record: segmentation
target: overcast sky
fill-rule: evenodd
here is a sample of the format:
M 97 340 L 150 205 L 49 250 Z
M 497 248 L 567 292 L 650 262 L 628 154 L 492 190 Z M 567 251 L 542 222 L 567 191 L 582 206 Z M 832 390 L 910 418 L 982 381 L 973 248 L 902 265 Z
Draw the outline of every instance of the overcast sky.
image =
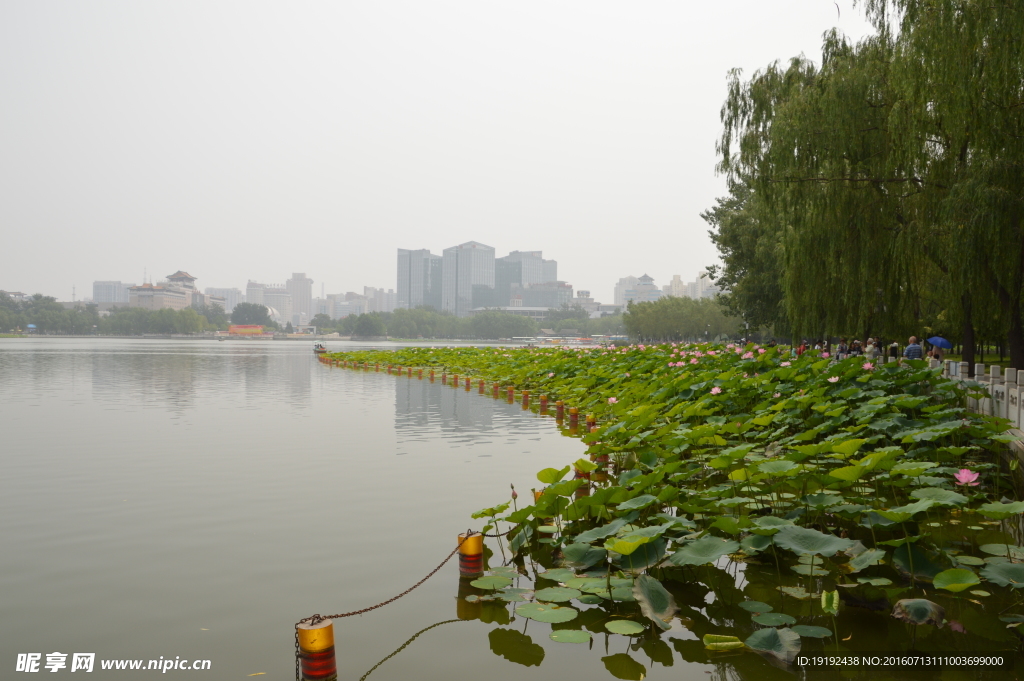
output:
M 440 250 L 473 239 L 498 250 L 541 250 L 559 263 L 559 277 L 609 303 L 618 277 L 648 273 L 661 285 L 678 273 L 687 282 L 717 258 L 700 214 L 725 190 L 714 169 L 728 69 L 739 67 L 748 75 L 772 61 L 802 54 L 819 60 L 822 33 L 836 26 L 855 39 L 870 31 L 852 0 L 721 0 L 715 2 L 487 1 L 184 2 L 1 0 L 0 22 L 0 289 L 52 295 L 64 300 L 91 296 L 94 279 L 142 283 L 144 267 L 154 281 L 181 268 L 198 277 L 198 286 L 243 287 L 248 279 L 278 284 L 300 270 L 314 279 L 315 294 L 396 286 L 396 248 Z

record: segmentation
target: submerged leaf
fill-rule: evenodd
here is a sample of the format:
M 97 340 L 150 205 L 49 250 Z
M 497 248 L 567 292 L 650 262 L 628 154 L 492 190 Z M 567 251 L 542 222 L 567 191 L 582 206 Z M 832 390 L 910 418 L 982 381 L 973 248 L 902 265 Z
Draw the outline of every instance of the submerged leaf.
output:
M 791 627 L 792 631 L 803 637 L 816 638 L 827 638 L 832 636 L 833 632 L 829 629 L 822 627 L 807 625 L 796 625 Z
M 521 616 L 541 622 L 552 623 L 559 623 L 573 620 L 577 617 L 578 611 L 573 608 L 566 606 L 551 605 L 539 603 L 526 603 L 516 608 L 516 613 Z
M 830 534 L 826 534 L 813 529 L 796 526 L 783 527 L 775 536 L 774 540 L 776 545 L 799 554 L 811 553 L 824 556 L 830 556 L 849 548 L 854 544 L 853 540 L 843 539 Z
M 549 634 L 549 638 L 557 642 L 574 643 L 586 643 L 590 641 L 592 637 L 590 632 L 581 630 L 569 629 L 558 629 L 553 631 Z
M 706 649 L 716 652 L 720 652 L 744 648 L 744 643 L 734 636 L 725 635 L 707 634 L 702 639 Z
M 669 629 L 671 620 L 678 609 L 673 596 L 667 591 L 657 579 L 645 574 L 638 577 L 633 587 L 633 596 L 640 605 L 642 613 L 662 629 Z
M 636 622 L 628 620 L 613 620 L 605 623 L 605 628 L 611 633 L 631 636 L 641 633 L 646 629 L 642 625 Z
M 755 632 L 745 640 L 746 646 L 756 651 L 770 654 L 788 664 L 792 662 L 801 647 L 800 635 L 792 630 L 787 628 L 778 629 L 774 628 L 765 628 Z
M 943 625 L 945 611 L 943 607 L 929 600 L 923 599 L 902 599 L 895 604 L 891 616 L 902 621 L 919 625 L 924 624 L 937 625 L 940 629 Z
M 960 568 L 943 570 L 933 577 L 933 586 L 953 592 L 959 592 L 976 585 L 980 584 L 980 580 L 976 574 L 971 570 Z

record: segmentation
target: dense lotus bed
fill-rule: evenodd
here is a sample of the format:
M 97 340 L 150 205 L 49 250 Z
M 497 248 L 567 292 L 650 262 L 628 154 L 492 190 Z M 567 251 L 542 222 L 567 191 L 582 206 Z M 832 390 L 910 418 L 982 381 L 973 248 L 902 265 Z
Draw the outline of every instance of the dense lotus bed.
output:
M 487 557 L 492 569 L 460 592 L 464 610 L 500 626 L 518 617 L 550 624 L 552 640 L 578 644 L 604 638 L 606 667 L 617 678 L 641 678 L 643 665 L 626 652 L 609 652 L 609 637 L 630 636 L 629 651 L 642 651 L 649 664 L 672 664 L 672 649 L 691 662 L 725 659 L 738 669 L 766 664 L 752 650 L 785 665 L 800 651 L 1015 651 L 1022 646 L 1018 627 L 1024 620 L 1024 548 L 1018 545 L 1023 509 L 1001 457 L 1011 439 L 1004 422 L 966 412 L 964 389 L 921 361 L 876 366 L 856 357 L 839 362 L 814 352 L 795 359 L 784 348 L 664 344 L 618 348 L 412 348 L 331 354 L 333 360 L 420 368 L 481 378 L 554 399 L 596 416 L 596 427 L 582 434 L 588 456 L 538 472 L 536 491 L 478 512 L 489 531 L 512 531 Z M 491 647 L 506 657 L 528 654 L 530 644 L 513 628 L 492 630 Z

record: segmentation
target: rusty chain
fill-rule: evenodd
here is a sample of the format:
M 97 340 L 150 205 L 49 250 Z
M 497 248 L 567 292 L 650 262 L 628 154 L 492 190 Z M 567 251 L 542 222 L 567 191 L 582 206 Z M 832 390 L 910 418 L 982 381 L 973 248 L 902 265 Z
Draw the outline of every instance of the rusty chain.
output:
M 301 624 L 309 622 L 313 624 L 317 624 L 328 619 L 338 619 L 363 614 L 385 606 L 405 596 L 421 585 L 440 570 L 458 551 L 461 546 L 456 546 L 442 561 L 442 562 L 424 577 L 412 586 L 401 593 L 389 599 L 375 605 L 355 611 L 326 616 L 316 614 L 302 619 L 296 622 L 295 641 L 296 681 L 301 681 L 300 668 L 300 653 L 297 627 Z M 488 534 L 467 530 L 466 538 L 479 534 L 486 538 L 498 538 L 508 535 L 514 527 L 502 533 Z

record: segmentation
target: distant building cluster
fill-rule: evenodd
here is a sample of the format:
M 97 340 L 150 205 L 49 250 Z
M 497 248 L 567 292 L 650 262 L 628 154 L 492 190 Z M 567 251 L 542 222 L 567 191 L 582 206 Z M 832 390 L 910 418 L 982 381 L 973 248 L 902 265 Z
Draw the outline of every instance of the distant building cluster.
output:
M 699 273 L 694 282 L 684 283 L 679 275 L 674 275 L 670 283 L 659 288 L 654 283 L 654 279 L 646 274 L 640 277 L 629 276 L 621 278 L 615 286 L 614 291 L 614 300 L 616 305 L 624 306 L 631 302 L 652 302 L 667 296 L 697 299 L 714 297 L 721 292 L 714 284 L 706 273 Z
M 429 307 L 463 317 L 491 310 L 543 319 L 551 309 L 574 304 L 572 285 L 558 279 L 556 260 L 544 258 L 541 251 L 514 251 L 500 258 L 495 257 L 495 249 L 479 242 L 471 241 L 442 250 L 441 256 L 424 249 L 417 250 L 397 249 L 397 308 Z
M 194 276 L 180 270 L 154 285 L 151 281 L 140 285 L 118 281 L 94 281 L 91 301 L 105 311 L 115 306 L 180 309 L 216 305 L 229 314 L 242 302 L 267 306 L 272 319 L 282 325 L 306 326 L 319 314 L 334 320 L 353 315 L 426 307 L 464 317 L 493 310 L 544 320 L 551 310 L 575 305 L 582 308 L 593 318 L 621 312 L 629 302 L 649 302 L 668 296 L 698 299 L 714 297 L 720 292 L 705 272 L 697 275 L 694 281 L 685 282 L 676 274 L 669 283 L 659 287 L 649 275 L 623 277 L 615 284 L 613 304 L 598 303 L 586 289 L 574 292 L 571 284 L 558 279 L 557 261 L 544 258 L 542 251 L 513 251 L 502 257 L 495 257 L 495 248 L 472 240 L 433 254 L 428 250 L 397 249 L 397 288 L 388 289 L 364 286 L 361 293 L 353 292 L 313 295 L 313 280 L 304 273 L 295 273 L 281 285 L 249 280 L 245 289 L 208 287 L 200 293 Z

